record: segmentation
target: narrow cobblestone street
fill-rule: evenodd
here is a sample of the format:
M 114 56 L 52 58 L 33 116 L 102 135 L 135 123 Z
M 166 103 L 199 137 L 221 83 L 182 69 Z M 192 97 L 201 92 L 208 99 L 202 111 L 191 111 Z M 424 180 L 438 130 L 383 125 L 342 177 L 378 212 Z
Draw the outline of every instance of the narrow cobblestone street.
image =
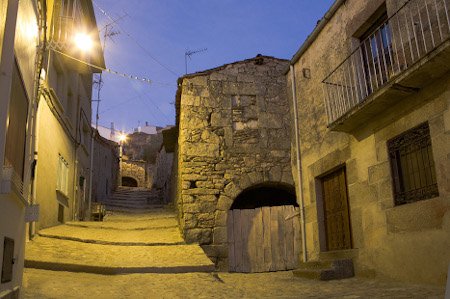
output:
M 166 274 L 134 274 L 110 276 L 81 273 L 57 272 L 32 269 L 26 269 L 24 275 L 25 298 L 444 298 L 444 290 L 438 288 L 399 284 L 354 278 L 345 280 L 325 282 L 294 278 L 291 272 L 282 272 L 258 274 L 202 273 Z
M 24 298 L 443 298 L 444 289 L 434 287 L 402 284 L 357 278 L 327 282 L 303 279 L 294 277 L 291 271 L 251 274 L 215 272 L 214 267 L 198 245 L 186 245 L 180 235 L 173 212 L 170 208 L 157 206 L 151 212 L 137 213 L 140 209 L 136 209 L 132 212 L 125 206 L 121 212 L 118 207 L 107 215 L 104 222 L 70 222 L 60 226 L 41 230 L 38 237 L 27 245 L 26 260 L 27 268 L 24 273 Z

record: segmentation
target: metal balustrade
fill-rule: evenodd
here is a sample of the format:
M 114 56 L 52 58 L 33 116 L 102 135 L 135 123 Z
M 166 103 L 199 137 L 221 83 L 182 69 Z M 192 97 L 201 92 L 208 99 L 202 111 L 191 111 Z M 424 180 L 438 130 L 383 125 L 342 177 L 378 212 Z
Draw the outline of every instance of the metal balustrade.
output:
M 12 184 L 12 185 L 20 195 L 22 195 L 26 199 L 28 195 L 28 191 L 25 187 L 22 178 L 16 171 L 9 160 L 5 158 L 5 161 L 3 167 L 4 180 L 9 180 Z
M 325 99 L 325 105 L 327 112 L 329 125 L 338 120 L 359 104 L 364 102 L 371 94 L 380 89 L 414 64 L 431 52 L 450 39 L 450 20 L 449 16 L 450 0 L 409 0 L 367 37 L 359 45 L 344 61 L 323 80 Z

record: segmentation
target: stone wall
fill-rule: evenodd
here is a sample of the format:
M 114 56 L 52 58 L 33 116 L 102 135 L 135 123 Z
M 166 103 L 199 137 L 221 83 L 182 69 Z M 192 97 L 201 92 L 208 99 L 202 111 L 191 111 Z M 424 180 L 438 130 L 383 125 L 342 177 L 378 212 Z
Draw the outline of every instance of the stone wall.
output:
M 177 123 L 179 130 L 177 158 L 178 162 L 177 185 L 177 205 L 181 229 L 187 242 L 197 242 L 201 244 L 209 256 L 217 260 L 223 260 L 227 255 L 227 237 L 226 226 L 227 212 L 237 195 L 249 187 L 269 182 L 278 183 L 293 184 L 290 161 L 290 127 L 289 108 L 286 96 L 286 80 L 283 74 L 288 65 L 287 61 L 265 56 L 258 57 L 230 64 L 211 70 L 186 76 L 179 79 L 179 89 L 177 93 Z
M 174 153 L 170 153 L 166 152 L 164 145 L 159 152 L 157 156 L 155 167 L 156 167 L 155 174 L 153 181 L 152 188 L 154 188 L 161 191 L 164 202 L 169 203 L 170 201 L 170 192 L 172 173 L 173 163 L 174 157 Z
M 450 151 L 450 97 L 449 74 L 436 78 L 431 84 L 412 93 L 396 105 L 388 102 L 383 112 L 367 118 L 365 123 L 350 133 L 331 131 L 327 126 L 327 119 L 322 82 L 355 48 L 355 32 L 367 25 L 367 21 L 383 2 L 351 0 L 342 5 L 311 45 L 294 64 L 295 70 L 300 129 L 299 134 L 301 141 L 301 165 L 303 173 L 302 187 L 304 196 L 306 213 L 306 242 L 310 260 L 320 260 L 324 253 L 324 234 L 320 212 L 323 207 L 320 185 L 320 177 L 339 166 L 346 165 L 347 183 L 353 249 L 341 254 L 354 257 L 356 275 L 377 275 L 410 282 L 444 284 L 450 257 L 450 209 L 450 165 L 449 161 Z M 438 197 L 397 206 L 393 202 L 393 188 L 387 146 L 388 140 L 426 121 L 429 125 L 439 193 Z M 400 1 L 387 0 L 388 15 L 392 14 Z M 288 89 L 291 100 L 291 73 L 287 73 Z M 311 76 L 303 76 L 306 69 Z M 433 72 L 423 76 L 435 76 Z

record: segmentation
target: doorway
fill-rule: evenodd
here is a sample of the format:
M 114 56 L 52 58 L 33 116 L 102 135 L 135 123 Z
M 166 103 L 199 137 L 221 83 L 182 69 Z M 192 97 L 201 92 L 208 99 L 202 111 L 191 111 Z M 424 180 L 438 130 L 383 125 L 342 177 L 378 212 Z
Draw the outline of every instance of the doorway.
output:
M 327 251 L 332 251 L 350 249 L 352 248 L 352 243 L 350 217 L 347 190 L 345 166 L 340 168 L 326 175 L 321 178 L 323 205 L 323 213 L 326 248 Z

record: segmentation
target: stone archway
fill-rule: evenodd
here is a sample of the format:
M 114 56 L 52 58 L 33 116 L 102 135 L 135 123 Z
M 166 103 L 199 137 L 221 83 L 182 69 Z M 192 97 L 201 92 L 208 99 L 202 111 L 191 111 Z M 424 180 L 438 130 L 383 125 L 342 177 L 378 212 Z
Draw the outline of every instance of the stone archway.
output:
M 138 182 L 137 180 L 133 178 L 128 176 L 124 176 L 123 178 L 122 176 L 122 186 L 129 187 L 138 187 Z
M 287 184 L 268 182 L 249 187 L 243 191 L 236 197 L 229 210 L 240 209 L 253 209 L 262 207 L 285 206 L 290 205 L 298 207 L 296 200 L 295 189 L 293 186 Z
M 298 216 L 299 210 L 295 194 L 295 188 L 291 185 L 271 182 L 267 182 L 248 187 L 236 197 L 227 213 L 227 236 L 229 272 L 264 272 L 294 269 L 299 264 L 300 244 L 300 224 Z

